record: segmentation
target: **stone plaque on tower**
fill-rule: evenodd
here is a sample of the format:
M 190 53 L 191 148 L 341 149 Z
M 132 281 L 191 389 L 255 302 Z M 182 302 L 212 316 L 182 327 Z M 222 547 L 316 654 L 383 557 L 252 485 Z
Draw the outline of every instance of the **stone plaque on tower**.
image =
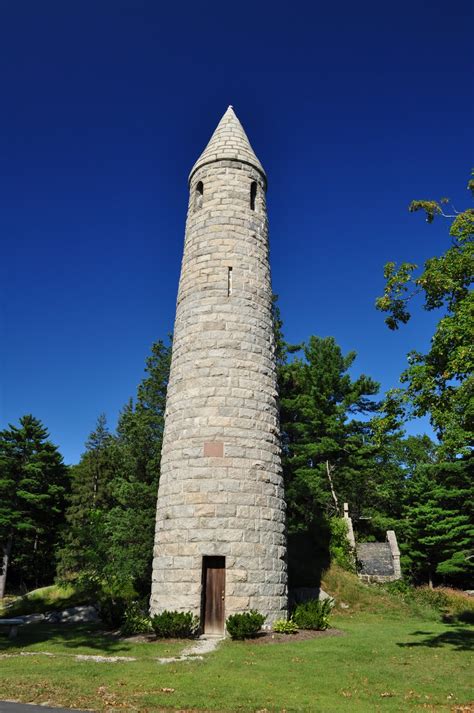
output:
M 287 615 L 287 591 L 285 509 L 280 453 L 266 203 L 266 174 L 231 106 L 227 108 L 208 145 L 192 169 L 189 178 L 189 203 L 174 332 L 157 506 L 156 531 L 150 609 L 152 614 L 167 610 L 191 611 L 199 616 L 204 633 L 223 633 L 225 620 L 230 614 L 256 609 L 267 616 L 266 624 Z

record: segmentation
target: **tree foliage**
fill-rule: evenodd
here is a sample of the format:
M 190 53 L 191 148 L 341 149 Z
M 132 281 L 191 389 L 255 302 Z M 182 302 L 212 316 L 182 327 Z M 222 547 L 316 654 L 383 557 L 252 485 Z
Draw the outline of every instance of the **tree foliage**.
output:
M 87 566 L 93 556 L 97 555 L 99 559 L 103 556 L 101 543 L 98 533 L 100 514 L 112 506 L 111 484 L 115 474 L 113 451 L 114 438 L 108 429 L 105 415 L 101 414 L 97 420 L 96 426 L 86 441 L 86 449 L 79 463 L 71 467 L 71 487 L 66 514 L 67 526 L 64 531 L 63 544 L 58 553 L 59 571 L 62 575 L 69 571 L 79 571 Z
M 50 580 L 54 571 L 54 560 L 52 553 L 56 547 L 64 517 L 65 498 L 68 487 L 68 473 L 58 449 L 51 443 L 47 430 L 39 420 L 31 415 L 24 415 L 19 422 L 19 426 L 11 425 L 0 433 L 0 540 L 3 556 L 2 572 L 0 576 L 0 599 L 3 595 L 8 569 L 15 584 L 27 587 L 38 586 Z
M 437 445 L 407 440 L 406 481 L 403 503 L 401 547 L 405 566 L 415 581 L 444 581 L 467 586 L 473 571 L 474 547 L 472 456 L 474 409 L 474 346 L 472 335 L 474 300 L 471 287 L 474 273 L 474 208 L 460 212 L 447 213 L 449 200 L 436 201 L 418 200 L 411 202 L 410 212 L 424 211 L 428 224 L 439 218 L 450 219 L 451 244 L 442 255 L 429 258 L 420 271 L 415 264 L 404 263 L 397 268 L 393 262 L 385 266 L 386 291 L 376 302 L 377 309 L 388 313 L 386 323 L 392 330 L 411 319 L 410 302 L 416 295 L 422 295 L 424 310 L 441 310 L 441 315 L 432 338 L 429 351 L 425 354 L 413 351 L 408 356 L 409 365 L 400 378 L 405 387 L 390 393 L 387 401 L 410 416 L 428 415 L 439 440 Z M 474 178 L 468 182 L 468 190 L 474 195 Z
M 371 398 L 378 393 L 378 384 L 364 374 L 353 380 L 348 372 L 357 357 L 353 351 L 344 356 L 333 338 L 323 338 L 312 336 L 302 349 L 302 355 L 282 367 L 280 378 L 281 424 L 285 480 L 288 503 L 288 522 L 290 533 L 304 529 L 324 514 L 342 514 L 342 501 L 349 499 L 357 511 L 363 510 L 367 485 L 374 467 L 374 446 L 372 442 L 370 419 L 356 417 L 374 414 L 379 404 Z
M 440 256 L 429 258 L 420 271 L 414 263 L 402 263 L 398 268 L 392 261 L 385 266 L 384 274 L 386 282 L 384 294 L 376 300 L 377 309 L 389 314 L 385 320 L 390 329 L 396 329 L 411 318 L 410 302 L 418 294 L 423 295 L 425 311 L 443 310 L 431 342 L 430 350 L 425 355 L 413 350 L 408 356 L 409 365 L 400 378 L 405 388 L 394 393 L 415 417 L 429 414 L 433 426 L 440 440 L 442 452 L 451 457 L 461 453 L 467 454 L 472 443 L 474 416 L 474 345 L 472 337 L 472 326 L 474 319 L 474 298 L 471 288 L 474 272 L 474 209 L 470 208 L 460 213 L 449 214 L 445 212 L 447 200 L 436 201 L 416 200 L 408 208 L 412 212 L 423 211 L 429 224 L 438 216 L 452 219 L 450 230 L 451 246 Z M 474 196 L 474 180 L 470 179 L 468 188 Z
M 406 523 L 402 545 L 405 568 L 416 582 L 448 581 L 462 586 L 469 583 L 474 573 L 474 486 L 472 475 L 472 457 L 465 457 L 457 460 L 426 463 L 418 461 L 407 483 L 404 512 Z
M 61 555 L 59 569 L 61 576 L 76 576 L 80 573 L 97 588 L 104 601 L 116 601 L 119 608 L 120 592 L 129 598 L 135 594 L 147 595 L 150 586 L 157 488 L 159 480 L 161 449 L 170 358 L 170 347 L 159 341 L 152 346 L 152 354 L 147 360 L 145 378 L 138 387 L 136 402 L 130 400 L 120 414 L 116 434 L 112 435 L 107 430 L 104 417 L 100 417 L 95 430 L 88 439 L 85 452 L 73 473 L 72 493 L 67 514 L 69 530 Z M 113 612 L 108 612 L 108 619 L 113 620 Z
M 332 557 L 350 567 L 352 560 L 341 519 L 343 503 L 348 501 L 358 539 L 384 538 L 386 529 L 397 530 L 406 569 L 415 581 L 444 581 L 465 585 L 472 574 L 474 558 L 472 459 L 470 452 L 474 406 L 472 323 L 474 304 L 470 289 L 474 267 L 474 209 L 448 215 L 445 201 L 412 201 L 410 212 L 424 211 L 428 222 L 451 217 L 451 244 L 441 256 L 429 258 L 421 269 L 412 263 L 385 265 L 385 290 L 376 307 L 387 314 L 386 323 L 393 330 L 411 319 L 411 299 L 421 295 L 426 311 L 442 310 L 428 353 L 410 352 L 408 367 L 400 377 L 404 388 L 391 391 L 382 403 L 377 399 L 379 384 L 364 374 L 354 378 L 355 351 L 344 354 L 334 338 L 311 336 L 305 344 L 291 345 L 285 342 L 281 317 L 275 296 L 273 302 L 274 346 L 278 376 L 283 463 L 288 515 L 290 584 L 311 585 Z M 128 598 L 149 593 L 158 482 L 171 347 L 160 341 L 154 344 L 135 398 L 123 406 L 115 434 L 109 431 L 104 415 L 100 416 L 78 464 L 70 469 L 71 492 L 68 497 L 67 527 L 62 529 L 69 475 L 56 448 L 50 443 L 45 427 L 31 415 L 22 418 L 19 425 L 0 432 L 0 541 L 4 573 L 0 581 L 0 596 L 9 562 L 16 581 L 30 585 L 47 581 L 59 551 L 59 575 L 81 578 L 92 586 L 109 622 L 119 622 Z M 428 414 L 441 444 L 437 446 L 426 437 L 404 437 L 400 426 L 403 418 Z M 315 564 L 308 576 L 303 572 L 309 561 Z M 474 195 L 474 177 L 468 185 Z
M 349 549 L 342 547 L 337 526 L 345 502 L 349 503 L 355 527 L 362 538 L 384 537 L 387 525 L 393 527 L 401 512 L 402 471 L 393 455 L 392 441 L 401 437 L 395 434 L 399 424 L 396 415 L 382 412 L 376 397 L 379 385 L 365 374 L 353 379 L 351 372 L 356 356 L 353 351 L 345 355 L 332 337 L 323 338 L 312 336 L 304 346 L 288 347 L 286 362 L 279 368 L 279 386 L 283 458 L 289 537 L 289 573 L 291 586 L 314 586 L 331 559 L 343 560 L 349 569 L 353 562 Z M 291 358 L 291 354 L 300 351 L 301 355 Z

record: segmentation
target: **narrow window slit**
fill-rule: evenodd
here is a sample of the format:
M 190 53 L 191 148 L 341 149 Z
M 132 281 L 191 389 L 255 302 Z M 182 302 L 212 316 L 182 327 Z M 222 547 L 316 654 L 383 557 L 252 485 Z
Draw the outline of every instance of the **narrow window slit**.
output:
M 232 267 L 228 267 L 228 275 L 227 288 L 227 292 L 228 296 L 231 296 L 232 292 L 232 275 L 233 269 Z
M 196 186 L 195 191 L 195 210 L 199 210 L 202 206 L 203 202 L 203 185 L 202 181 L 199 181 Z
M 255 212 L 255 204 L 257 192 L 257 185 L 256 181 L 251 183 L 250 192 L 250 209 Z

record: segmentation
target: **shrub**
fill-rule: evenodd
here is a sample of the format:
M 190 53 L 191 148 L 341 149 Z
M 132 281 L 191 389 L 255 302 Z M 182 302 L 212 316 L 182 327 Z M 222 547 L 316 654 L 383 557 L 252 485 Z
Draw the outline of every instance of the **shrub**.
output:
M 144 608 L 139 602 L 135 600 L 130 603 L 125 610 L 123 620 L 122 629 L 122 633 L 126 635 L 141 634 L 150 633 L 152 630 L 150 619 Z
M 428 586 L 412 586 L 400 580 L 383 586 L 384 589 L 396 595 L 418 615 L 430 618 L 437 618 L 441 615 L 443 621 L 450 622 L 459 621 L 471 624 L 474 620 L 474 601 L 470 600 L 462 591 L 446 587 L 429 588 Z
M 398 595 L 404 597 L 408 595 L 412 592 L 413 588 L 403 579 L 399 579 L 392 582 L 386 583 L 382 587 L 391 594 Z
M 105 625 L 111 628 L 116 628 L 122 625 L 127 607 L 137 596 L 131 577 L 111 576 L 101 576 L 94 572 L 88 571 L 84 571 L 77 579 L 77 583 L 82 590 L 87 593 L 91 600 L 94 601 L 100 617 Z
M 443 613 L 449 604 L 449 598 L 442 589 L 431 589 L 426 586 L 417 587 L 409 584 L 402 579 L 382 585 L 382 588 L 390 593 L 398 596 L 406 603 L 415 607 L 415 609 L 425 609 Z
M 166 611 L 155 615 L 151 619 L 151 626 L 158 638 L 191 638 L 197 635 L 199 627 L 199 619 L 190 612 Z
M 342 568 L 350 572 L 356 572 L 355 561 L 355 553 L 348 539 L 347 521 L 343 518 L 337 517 L 332 517 L 329 522 L 330 535 L 329 550 L 331 561 L 334 562 Z
M 288 619 L 290 620 L 281 619 L 274 622 L 273 627 L 273 631 L 277 633 L 288 634 L 295 634 L 298 632 L 298 628 L 292 618 Z
M 432 589 L 426 586 L 413 588 L 411 594 L 414 600 L 418 603 L 439 611 L 442 612 L 447 608 L 450 602 L 446 593 L 440 589 Z
M 251 610 L 250 612 L 235 614 L 228 617 L 226 621 L 226 628 L 232 639 L 236 639 L 240 640 L 255 637 L 260 630 L 264 622 L 266 617 L 255 610 Z
M 329 624 L 329 618 L 333 604 L 333 599 L 318 600 L 314 599 L 297 605 L 292 618 L 299 629 L 324 630 L 328 628 Z

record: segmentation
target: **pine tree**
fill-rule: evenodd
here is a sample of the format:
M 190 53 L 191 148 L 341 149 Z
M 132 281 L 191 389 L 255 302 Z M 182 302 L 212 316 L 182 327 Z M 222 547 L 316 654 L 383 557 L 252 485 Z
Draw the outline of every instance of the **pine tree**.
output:
M 402 550 L 405 554 L 405 564 L 413 579 L 418 582 L 446 582 L 460 586 L 468 586 L 474 573 L 474 485 L 472 477 L 473 457 L 467 457 L 449 462 L 444 461 L 427 464 L 418 464 L 408 484 L 406 502 L 404 513 L 407 524 Z
M 289 576 L 291 586 L 314 586 L 330 561 L 331 540 L 335 532 L 332 519 L 342 516 L 343 502 L 349 502 L 353 515 L 357 517 L 372 507 L 375 487 L 383 477 L 380 465 L 380 446 L 376 443 L 370 418 L 378 410 L 378 404 L 372 397 L 378 393 L 378 384 L 363 374 L 354 381 L 348 373 L 355 359 L 354 351 L 344 356 L 333 338 L 321 338 L 313 336 L 302 348 L 303 356 L 280 366 L 279 379 L 283 464 L 288 511 L 289 551 Z M 297 351 L 301 347 L 289 347 L 288 353 Z
M 370 398 L 378 392 L 378 384 L 364 374 L 354 381 L 347 372 L 355 360 L 354 351 L 344 356 L 333 338 L 321 338 L 313 336 L 303 348 L 303 358 L 299 358 L 283 367 L 280 382 L 281 422 L 286 490 L 289 509 L 288 520 L 290 532 L 303 530 L 326 514 L 342 515 L 342 500 L 349 500 L 358 513 L 362 510 L 369 480 L 375 465 L 374 456 L 375 448 L 370 440 L 370 421 L 352 418 L 357 414 L 370 414 L 376 411 L 378 404 Z
M 167 385 L 169 375 L 171 348 L 160 341 L 152 345 L 152 355 L 147 359 L 146 376 L 138 388 L 136 406 L 130 403 L 123 411 L 120 417 L 117 430 L 116 453 L 117 472 L 112 487 L 114 503 L 107 515 L 107 534 L 109 545 L 109 564 L 132 580 L 136 590 L 143 594 L 148 593 L 150 584 L 155 522 L 156 500 L 159 479 Z
M 2 546 L 3 561 L 0 579 L 0 599 L 4 596 L 9 569 L 14 581 L 29 586 L 37 586 L 50 578 L 55 570 L 53 554 L 64 518 L 65 498 L 69 483 L 67 469 L 57 448 L 48 440 L 49 435 L 42 423 L 31 415 L 21 417 L 18 427 L 11 425 L 0 433 L 0 542 Z
M 157 488 L 159 479 L 167 384 L 169 372 L 171 348 L 160 341 L 152 346 L 151 356 L 147 360 L 145 378 L 138 387 L 136 404 L 130 399 L 120 414 L 116 435 L 111 436 L 105 426 L 105 419 L 99 419 L 96 429 L 88 439 L 86 451 L 79 464 L 74 468 L 73 493 L 67 515 L 70 529 L 61 557 L 59 572 L 63 575 L 83 572 L 108 591 L 145 594 L 149 591 L 151 572 Z
M 71 468 L 71 490 L 66 514 L 67 526 L 64 533 L 63 544 L 58 554 L 58 573 L 63 576 L 70 572 L 81 570 L 99 546 L 98 527 L 101 513 L 108 510 L 112 504 L 111 486 L 115 473 L 113 446 L 114 438 L 108 429 L 105 414 L 100 414 L 97 420 L 96 426 L 86 441 L 86 449 L 79 463 Z

